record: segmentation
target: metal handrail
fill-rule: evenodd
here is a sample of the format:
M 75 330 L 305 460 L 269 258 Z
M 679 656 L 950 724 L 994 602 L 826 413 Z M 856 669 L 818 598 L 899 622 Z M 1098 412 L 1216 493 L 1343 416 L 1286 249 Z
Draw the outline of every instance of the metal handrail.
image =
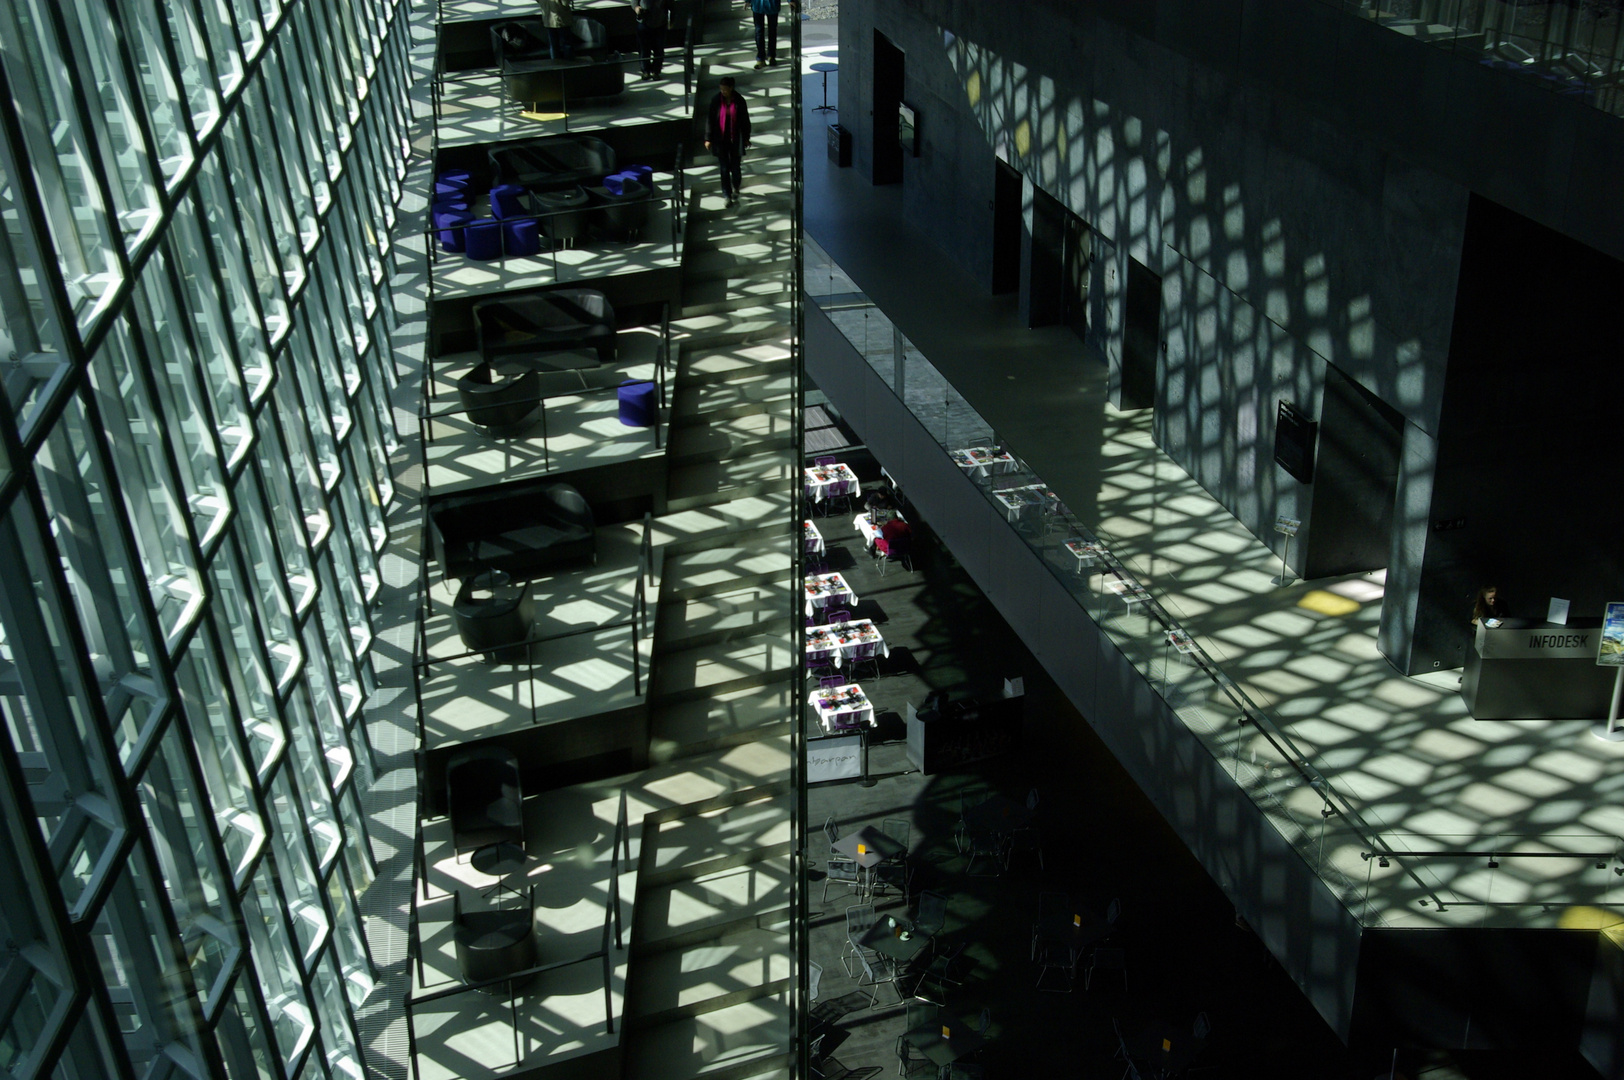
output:
M 684 63 L 684 104 L 686 109 L 692 109 L 696 80 L 696 69 L 694 47 L 696 34 L 695 16 L 690 12 L 687 23 L 684 41 L 683 57 Z
M 1321 817 L 1341 817 L 1361 846 L 1378 858 L 1401 859 L 1422 853 L 1385 849 L 1378 841 L 1381 831 L 1371 826 L 1312 763 L 1290 737 L 1276 726 L 1271 718 L 1248 697 L 1242 688 L 1213 663 L 1198 646 L 1190 655 L 1198 668 L 1219 687 L 1238 713 L 1237 724 L 1252 724 L 1303 784 L 1318 793 L 1324 804 Z M 1141 589 L 1147 594 L 1146 611 L 1166 631 L 1179 625 L 1145 585 L 1101 542 L 1101 557 L 1106 572 Z M 1405 866 L 1403 872 L 1430 896 L 1436 894 L 1413 867 Z M 1072 518 L 1069 523 L 1078 535 L 1092 542 L 1100 542 L 1099 536 Z M 1494 851 L 1448 852 L 1450 857 L 1493 857 Z M 968 402 L 963 402 L 965 408 L 974 413 Z M 867 305 L 878 308 L 870 298 Z

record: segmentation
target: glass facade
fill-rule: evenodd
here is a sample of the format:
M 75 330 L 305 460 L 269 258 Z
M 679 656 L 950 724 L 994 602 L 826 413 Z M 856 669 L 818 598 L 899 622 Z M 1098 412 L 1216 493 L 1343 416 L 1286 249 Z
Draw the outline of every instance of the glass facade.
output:
M 264 1080 L 363 1076 L 355 1013 L 376 981 L 357 902 L 375 871 L 358 795 L 374 774 L 360 706 L 375 685 L 370 654 L 390 480 L 393 309 L 384 294 L 389 238 L 406 165 L 409 78 L 405 8 L 398 0 L 6 0 L 0 9 L 0 851 L 0 1075 L 81 1080 L 194 1077 Z

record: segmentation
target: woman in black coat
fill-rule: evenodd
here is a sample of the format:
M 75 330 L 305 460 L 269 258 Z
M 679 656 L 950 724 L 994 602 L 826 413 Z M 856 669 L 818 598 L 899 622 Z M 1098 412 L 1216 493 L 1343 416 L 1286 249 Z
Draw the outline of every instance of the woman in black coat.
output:
M 729 206 L 737 205 L 741 176 L 740 163 L 743 155 L 749 148 L 751 124 L 743 96 L 737 92 L 734 78 L 725 75 L 720 81 L 719 93 L 712 98 L 707 113 L 705 133 L 705 147 L 717 156 L 723 192 Z

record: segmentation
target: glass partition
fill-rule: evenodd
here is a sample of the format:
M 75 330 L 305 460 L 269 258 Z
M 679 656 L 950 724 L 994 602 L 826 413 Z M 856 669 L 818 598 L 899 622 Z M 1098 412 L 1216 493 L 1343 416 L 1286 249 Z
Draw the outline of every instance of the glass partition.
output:
M 1173 580 L 1155 575 L 1136 537 L 1144 526 L 1122 517 L 1086 523 L 998 435 L 996 431 L 813 241 L 803 238 L 808 295 L 1032 553 L 1313 870 L 1358 918 L 1374 925 L 1405 909 L 1424 911 L 1427 919 L 1464 907 L 1486 922 L 1510 917 L 1518 904 L 1545 904 L 1550 896 L 1599 899 L 1615 893 L 1618 842 L 1580 831 L 1553 846 L 1550 835 L 1490 837 L 1495 853 L 1462 836 L 1457 851 L 1446 838 L 1406 836 L 1366 803 L 1359 808 L 1327 776 L 1313 749 L 1293 738 L 1226 670 L 1235 646 L 1191 631 Z M 1114 472 L 1112 481 L 1126 486 L 1145 481 Z M 1512 863 L 1537 871 L 1507 876 Z

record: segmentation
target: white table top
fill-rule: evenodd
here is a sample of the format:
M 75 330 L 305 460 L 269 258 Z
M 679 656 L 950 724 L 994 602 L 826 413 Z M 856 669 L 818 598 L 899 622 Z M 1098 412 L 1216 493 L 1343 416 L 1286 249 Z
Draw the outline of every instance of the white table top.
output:
M 844 595 L 851 595 L 852 591 L 843 576 L 837 572 L 806 576 L 804 583 L 806 597 L 809 602 Z
M 994 465 L 1014 464 L 1014 457 L 1007 451 L 994 452 L 991 447 L 972 447 L 949 451 L 950 457 L 960 468 L 983 468 Z
M 869 521 L 869 513 L 865 511 L 853 517 L 853 526 L 864 538 L 865 543 L 872 543 L 874 536 L 878 535 L 884 524 L 876 526 Z M 905 517 L 899 512 L 893 511 L 892 516 L 894 520 L 906 521 Z
M 871 619 L 850 620 L 842 624 L 824 625 L 808 628 L 806 635 L 806 648 L 808 652 L 836 649 L 847 650 L 864 644 L 875 643 L 885 647 L 884 639 Z
M 868 712 L 865 722 L 872 725 L 872 706 L 859 684 L 847 683 L 836 687 L 815 689 L 809 696 L 809 702 L 816 710 L 821 719 L 850 714 Z
M 804 473 L 807 484 L 814 487 L 825 487 L 831 484 L 845 482 L 855 485 L 859 483 L 857 476 L 849 466 L 843 463 L 837 463 L 833 465 L 805 467 Z

